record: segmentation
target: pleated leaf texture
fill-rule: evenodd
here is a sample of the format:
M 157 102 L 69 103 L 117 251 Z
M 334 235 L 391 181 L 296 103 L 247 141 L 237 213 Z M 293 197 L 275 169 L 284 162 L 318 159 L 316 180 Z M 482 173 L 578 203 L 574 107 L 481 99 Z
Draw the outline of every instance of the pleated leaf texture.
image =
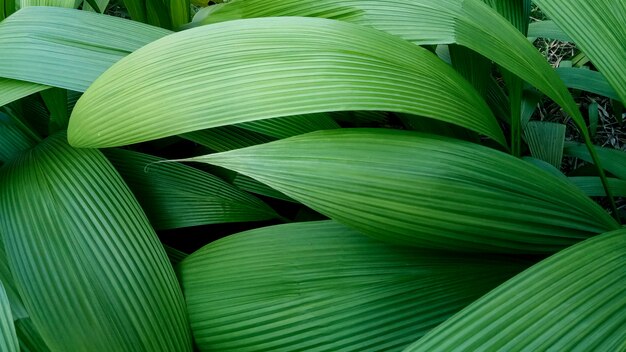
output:
M 386 245 L 332 221 L 287 224 L 257 229 L 229 236 L 207 245 L 185 259 L 179 267 L 195 341 L 201 351 L 388 351 L 400 350 L 457 311 L 523 268 L 528 263 L 487 255 L 457 254 Z
M 0 232 L 3 236 L 11 270 L 30 317 L 52 351 L 191 351 L 191 341 L 182 294 L 164 251 L 141 208 L 114 168 L 98 150 L 75 150 L 67 144 L 65 134 L 61 133 L 47 139 L 36 147 L 17 156 L 3 167 L 0 173 Z
M 622 351 L 626 346 L 626 260 L 626 230 L 619 230 L 592 238 L 565 250 L 533 266 L 483 297 L 429 333 L 405 351 L 414 351 Z
M 413 132 L 381 129 L 344 129 L 316 132 L 256 146 L 188 159 L 224 167 L 254 178 L 329 217 L 379 239 L 399 244 L 464 251 L 513 252 L 539 253 L 557 251 L 592 235 L 620 228 L 618 224 L 600 207 L 571 184 L 523 161 L 496 150 L 467 142 Z
M 15 352 L 19 351 L 19 345 L 13 321 L 13 317 L 11 311 L 11 306 L 3 285 L 3 281 L 0 281 L 0 350 L 4 352 Z
M 138 199 L 154 227 L 158 229 L 168 229 L 218 223 L 238 222 L 267 220 L 277 217 L 276 213 L 268 206 L 257 198 L 243 192 L 215 176 L 186 165 L 175 163 L 157 163 L 163 159 L 146 154 L 122 149 L 109 149 L 104 152 L 122 176 Z
M 124 145 L 208 128 L 276 117 L 331 111 L 362 110 L 393 111 L 423 115 L 462 126 L 490 137 L 505 145 L 502 132 L 493 114 L 475 89 L 455 71 L 427 50 L 394 36 L 371 28 L 334 20 L 311 18 L 280 17 L 237 20 L 194 28 L 167 36 L 143 47 L 114 65 L 94 82 L 76 104 L 68 129 L 69 143 L 78 147 L 107 147 Z M 217 65 L 207 68 L 207 54 Z

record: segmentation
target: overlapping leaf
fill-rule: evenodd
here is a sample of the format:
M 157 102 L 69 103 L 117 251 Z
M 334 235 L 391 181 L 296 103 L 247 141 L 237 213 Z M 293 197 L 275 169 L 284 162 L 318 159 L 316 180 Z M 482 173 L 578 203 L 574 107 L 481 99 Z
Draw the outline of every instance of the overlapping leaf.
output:
M 559 351 L 615 351 L 622 350 L 626 341 L 623 329 L 626 319 L 626 230 L 618 230 L 591 239 L 558 253 L 534 266 L 510 280 L 477 301 L 423 337 L 404 351 L 497 351 L 517 350 L 540 351 L 552 350 Z
M 525 265 L 509 257 L 505 259 L 486 255 L 459 255 L 443 252 L 423 251 L 405 247 L 393 247 L 368 238 L 349 228 L 331 221 L 324 221 L 267 227 L 230 236 L 212 243 L 187 257 L 179 266 L 195 341 L 201 351 L 367 351 L 398 350 L 417 338 L 508 276 Z
M 0 77 L 9 78 L 79 91 L 83 91 L 104 71 L 124 56 L 144 45 L 171 33 L 166 30 L 119 18 L 85 11 L 52 7 L 28 7 L 19 11 L 0 23 Z
M 32 320 L 52 350 L 69 351 L 117 350 L 178 351 L 192 350 L 182 297 L 174 274 L 163 249 L 143 212 L 123 181 L 103 155 L 97 150 L 75 150 L 67 145 L 64 133 L 48 139 L 27 153 L 23 153 L 4 166 L 0 175 L 0 227 L 13 276 Z
M 387 241 L 424 247 L 471 251 L 523 252 L 553 252 L 593 235 L 620 227 L 606 212 L 572 185 L 518 159 L 486 147 L 445 138 L 402 131 L 378 129 L 343 129 L 334 131 L 322 131 L 237 150 L 188 159 L 228 168 L 254 178 L 333 219 L 351 226 L 367 234 Z
M 3 106 L 9 103 L 34 93 L 44 90 L 48 88 L 47 86 L 34 83 L 15 80 L 4 78 L 0 78 L 0 106 Z
M 626 102 L 626 57 L 626 22 L 624 16 L 626 12 L 626 2 L 621 0 L 598 0 L 593 2 L 585 0 L 538 0 L 534 2 L 566 33 L 573 39 L 576 44 L 591 60 L 598 69 L 606 78 L 613 87 L 623 102 Z
M 155 228 L 160 229 L 168 229 L 218 223 L 257 221 L 270 219 L 276 216 L 275 212 L 260 200 L 239 190 L 218 178 L 212 175 L 188 166 L 176 163 L 154 164 L 163 159 L 141 153 L 118 149 L 105 150 L 106 155 L 120 173 L 135 195 Z
M 13 321 L 13 317 L 11 311 L 11 307 L 1 280 L 0 283 L 0 350 L 8 352 L 19 352 L 19 345 Z
M 596 145 L 595 149 L 600 159 L 605 170 L 622 179 L 626 180 L 626 152 L 617 149 L 598 147 Z M 570 142 L 565 145 L 564 152 L 566 155 L 573 156 L 588 162 L 593 162 L 593 161 L 589 152 L 584 145 Z
M 469 128 L 504 143 L 501 130 L 486 104 L 471 86 L 452 69 L 427 50 L 385 33 L 361 26 L 333 20 L 310 18 L 259 18 L 214 24 L 176 33 L 146 46 L 124 59 L 101 76 L 78 101 L 71 118 L 68 134 L 71 145 L 83 147 L 98 147 L 122 145 L 207 128 L 276 117 L 328 111 L 353 110 L 386 110 L 424 115 Z M 211 60 L 225 63 L 207 70 L 205 59 L 207 52 L 211 52 Z

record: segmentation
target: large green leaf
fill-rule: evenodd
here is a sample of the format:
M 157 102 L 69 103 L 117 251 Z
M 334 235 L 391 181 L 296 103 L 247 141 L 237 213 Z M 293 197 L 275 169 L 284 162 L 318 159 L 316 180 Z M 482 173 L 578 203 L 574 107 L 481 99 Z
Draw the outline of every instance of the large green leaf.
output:
M 230 236 L 209 244 L 186 258 L 179 266 L 195 341 L 201 351 L 392 351 L 402 348 L 523 267 L 519 261 L 483 255 L 460 255 L 389 246 L 368 238 L 349 228 L 331 221 L 324 221 L 267 227 Z
M 277 216 L 275 212 L 260 200 L 241 191 L 215 176 L 188 166 L 176 163 L 154 164 L 163 159 L 145 154 L 122 149 L 111 149 L 104 151 L 106 155 L 120 173 L 137 198 L 152 224 L 157 229 L 167 229 L 219 223 L 257 221 L 270 219 Z
M 83 91 L 103 72 L 122 57 L 144 45 L 170 33 L 166 30 L 119 18 L 85 11 L 52 7 L 28 7 L 19 11 L 0 23 L 0 77 L 4 77 L 69 89 L 76 91 Z
M 624 329 L 626 319 L 626 230 L 618 230 L 591 239 L 558 253 L 523 272 L 480 299 L 423 337 L 404 351 L 507 351 L 511 350 L 538 351 L 620 351 L 626 347 Z
M 530 23 L 528 31 L 528 38 L 546 38 L 568 42 L 574 41 L 565 33 L 553 22 L 555 21 L 547 20 Z
M 498 1 L 488 0 L 520 27 L 516 27 L 481 0 L 346 0 L 342 1 L 328 0 L 236 0 L 199 11 L 194 19 L 195 25 L 245 18 L 275 16 L 306 16 L 331 18 L 373 27 L 421 45 L 428 44 L 448 44 L 455 43 L 469 48 L 492 60 L 501 66 L 539 89 L 558 103 L 573 117 L 580 128 L 584 130 L 584 121 L 573 99 L 563 84 L 542 55 L 530 44 L 524 34 L 520 32 L 525 26 L 523 18 L 528 8 L 528 0 L 520 1 Z
M 12 273 L 30 317 L 52 350 L 63 351 L 105 351 L 114 350 L 181 351 L 192 350 L 182 296 L 174 274 L 163 249 L 142 210 L 118 174 L 98 150 L 77 150 L 67 146 L 65 134 L 57 134 L 6 164 L 0 171 L 0 232 L 3 236 Z
M 561 28 L 566 32 L 590 59 L 598 69 L 606 78 L 620 96 L 622 101 L 626 103 L 626 42 L 626 2 L 622 0 L 598 0 L 594 1 L 582 0 L 536 0 L 535 3 Z
M 25 133 L 16 125 L 11 121 L 3 118 L 7 115 L 0 113 L 0 164 L 1 164 L 9 160 L 19 153 L 32 147 L 36 144 L 36 141 Z
M 556 69 L 556 71 L 567 87 L 581 90 L 608 97 L 612 99 L 619 100 L 618 95 L 601 73 L 593 70 L 568 67 L 561 67 Z
M 360 230 L 364 233 L 387 241 L 424 247 L 471 251 L 523 252 L 553 252 L 597 233 L 619 228 L 604 210 L 570 184 L 516 158 L 486 147 L 452 139 L 403 131 L 379 129 L 345 129 L 317 132 L 247 148 L 189 159 L 225 167 L 254 178 L 331 218 Z
M 48 88 L 47 86 L 34 83 L 15 80 L 4 78 L 0 78 L 0 106 L 3 106 L 9 103 L 34 93 L 44 90 Z
M 0 350 L 8 352 L 19 352 L 19 345 L 13 321 L 13 317 L 11 311 L 11 307 L 2 282 L 0 280 Z
M 385 33 L 361 26 L 327 19 L 282 17 L 239 20 L 199 27 L 174 34 L 146 46 L 124 59 L 98 78 L 77 103 L 71 118 L 68 134 L 71 144 L 82 147 L 98 147 L 122 145 L 207 128 L 276 117 L 328 111 L 353 110 L 386 110 L 424 115 L 456 124 L 477 131 L 504 143 L 502 132 L 487 105 L 473 88 L 452 69 L 427 50 Z M 211 60 L 226 63 L 207 70 L 205 58 L 211 52 Z
M 575 177 L 568 177 L 569 181 L 576 185 L 579 188 L 586 194 L 593 197 L 602 197 L 607 196 L 600 179 L 598 177 L 590 176 L 577 176 Z M 614 178 L 609 178 L 608 182 L 614 195 L 618 197 L 626 197 L 626 181 L 620 179 Z

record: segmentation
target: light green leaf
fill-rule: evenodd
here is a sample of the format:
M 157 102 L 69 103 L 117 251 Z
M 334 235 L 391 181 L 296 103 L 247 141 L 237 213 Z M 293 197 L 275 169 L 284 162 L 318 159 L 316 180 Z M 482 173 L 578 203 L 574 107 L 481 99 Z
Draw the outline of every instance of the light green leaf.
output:
M 511 350 L 538 351 L 614 351 L 623 350 L 625 341 L 623 328 L 626 321 L 626 230 L 620 230 L 598 236 L 566 249 L 539 263 L 508 281 L 466 308 L 416 342 L 404 351 L 507 351 Z
M 254 178 L 325 215 L 374 237 L 394 243 L 462 251 L 525 252 L 553 252 L 595 234 L 618 228 L 618 224 L 600 207 L 570 184 L 521 160 L 487 147 L 441 137 L 396 130 L 376 129 L 344 129 L 332 131 L 322 131 L 242 149 L 188 159 L 224 167 Z
M 115 17 L 77 10 L 51 7 L 29 7 L 19 11 L 0 23 L 0 77 L 9 78 L 79 91 L 83 91 L 103 72 L 122 57 L 144 45 L 170 33 L 166 30 Z
M 368 238 L 355 231 L 331 221 L 323 221 L 273 226 L 240 233 L 213 242 L 187 257 L 179 267 L 195 339 L 200 351 L 392 351 L 404 347 L 491 288 L 522 268 L 525 264 L 510 258 L 500 258 L 482 254 L 478 256 L 418 250 L 405 247 L 393 247 Z
M 182 296 L 177 281 L 163 249 L 142 210 L 118 174 L 98 150 L 77 150 L 67 146 L 65 134 L 57 134 L 4 166 L 0 173 L 0 227 L 13 276 L 30 317 L 52 351 L 101 351 L 119 350 L 148 351 L 192 351 Z
M 341 127 L 327 113 L 318 113 L 314 114 L 287 116 L 279 118 L 260 120 L 242 123 L 235 126 L 270 136 L 279 139 L 286 138 L 297 135 L 327 129 L 335 129 Z
M 119 149 L 104 150 L 105 154 L 116 168 L 135 195 L 153 225 L 157 229 L 168 229 L 209 224 L 266 220 L 276 217 L 276 213 L 259 199 L 240 191 L 231 185 L 212 175 L 194 168 L 176 163 L 162 163 L 154 164 L 164 159 L 141 153 Z
M 599 72 L 587 69 L 567 67 L 558 67 L 556 71 L 567 87 L 581 90 L 608 97 L 615 100 L 619 100 L 618 95 L 608 82 L 604 76 Z
M 427 50 L 385 33 L 348 23 L 324 19 L 308 18 L 260 18 L 214 24 L 176 33 L 146 46 L 123 60 L 99 77 L 77 103 L 71 118 L 68 134 L 71 145 L 83 147 L 100 147 L 122 145 L 213 127 L 276 117 L 328 111 L 353 110 L 385 110 L 423 115 L 453 123 L 487 135 L 500 143 L 505 143 L 501 130 L 488 107 L 475 90 L 452 69 Z M 204 59 L 209 50 L 213 61 L 227 63 L 207 70 Z
M 237 174 L 233 180 L 233 185 L 240 189 L 253 193 L 268 197 L 290 202 L 298 202 L 276 190 L 254 179 L 244 175 Z
M 528 38 L 545 38 L 563 41 L 564 42 L 573 42 L 573 40 L 564 32 L 557 25 L 554 21 L 547 20 L 530 23 L 528 33 Z
M 15 330 L 12 313 L 11 312 L 11 307 L 2 282 L 0 280 L 0 350 L 8 352 L 19 352 L 19 344 Z
M 0 77 L 0 107 L 10 103 L 14 101 L 24 97 L 38 92 L 49 88 L 48 86 L 28 82 L 9 79 Z
M 524 131 L 524 135 L 532 156 L 549 163 L 558 169 L 561 165 L 565 140 L 566 126 L 562 124 L 538 121 L 531 121 L 526 124 Z
M 595 1 L 581 0 L 536 0 L 535 3 L 565 32 L 571 37 L 579 48 L 584 52 L 613 87 L 623 102 L 626 102 L 626 57 L 626 21 L 624 17 L 626 13 L 626 2 L 622 0 L 599 0 Z
M 596 147 L 595 148 L 598 155 L 605 170 L 622 179 L 626 180 L 626 152 L 620 150 L 609 148 Z M 577 143 L 570 143 L 565 144 L 564 153 L 566 155 L 576 157 L 588 162 L 593 162 L 589 152 L 584 145 Z

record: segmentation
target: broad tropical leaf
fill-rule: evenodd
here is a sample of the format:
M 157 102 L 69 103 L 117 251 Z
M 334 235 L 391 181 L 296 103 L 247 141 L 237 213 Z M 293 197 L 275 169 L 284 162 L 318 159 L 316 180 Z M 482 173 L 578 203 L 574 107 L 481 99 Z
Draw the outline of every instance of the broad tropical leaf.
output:
M 19 352 L 19 344 L 15 330 L 12 313 L 11 312 L 11 307 L 1 280 L 0 283 L 0 350 L 8 352 Z
M 595 237 L 560 252 L 532 267 L 505 283 L 466 308 L 419 340 L 404 351 L 498 351 L 517 350 L 540 351 L 620 351 L 625 347 L 624 328 L 626 321 L 626 230 L 619 230 Z
M 167 35 L 170 31 L 135 22 L 91 12 L 52 7 L 28 7 L 19 11 L 0 23 L 0 77 L 10 78 L 83 92 L 97 77 L 114 63 L 131 52 L 148 43 Z
M 593 235 L 620 227 L 606 212 L 572 185 L 516 158 L 492 149 L 466 142 L 404 131 L 377 129 L 343 129 L 332 131 L 322 131 L 237 150 L 187 159 L 225 167 L 256 179 L 323 214 L 372 236 L 395 243 L 462 251 L 531 252 L 553 252 Z
M 3 106 L 9 103 L 34 93 L 44 90 L 48 88 L 47 86 L 34 83 L 4 78 L 0 78 L 0 106 Z
M 127 187 L 109 162 L 96 150 L 77 150 L 68 146 L 64 132 L 49 138 L 33 149 L 11 160 L 0 170 L 0 232 L 3 236 L 12 274 L 30 317 L 51 349 L 58 351 L 130 350 L 137 351 L 191 351 L 191 344 L 181 292 L 165 253 L 146 217 Z
M 315 114 L 297 115 L 278 118 L 253 121 L 236 125 L 239 127 L 280 139 L 306 133 L 313 132 L 318 130 L 333 129 L 339 128 L 339 125 L 331 118 L 329 114 L 321 113 Z
M 141 153 L 119 149 L 105 150 L 105 154 L 116 168 L 135 195 L 153 225 L 157 229 L 168 229 L 219 223 L 254 221 L 267 220 L 277 216 L 273 210 L 258 199 L 241 191 L 215 176 L 188 166 L 176 163 L 156 163 L 164 159 Z
M 427 50 L 385 33 L 361 26 L 333 20 L 310 18 L 260 18 L 226 22 L 195 28 L 174 34 L 146 46 L 126 58 L 100 76 L 76 104 L 68 130 L 70 144 L 81 147 L 102 147 L 123 145 L 213 127 L 270 118 L 327 111 L 356 110 L 385 110 L 423 115 L 453 123 L 484 134 L 503 144 L 504 140 L 501 130 L 487 105 L 473 88 L 451 68 Z M 211 51 L 211 60 L 227 64 L 206 70 L 205 55 Z
M 323 221 L 272 226 L 233 235 L 209 244 L 186 258 L 179 266 L 195 341 L 201 351 L 364 351 L 399 350 L 496 285 L 525 265 L 511 257 L 501 258 L 485 255 L 461 255 L 390 246 L 368 238 L 349 228 L 331 221 Z
M 598 0 L 594 1 L 580 0 L 536 0 L 535 3 L 561 28 L 566 32 L 604 75 L 620 97 L 622 101 L 626 102 L 626 56 L 626 22 L 625 18 L 626 10 L 626 2 L 622 0 Z

